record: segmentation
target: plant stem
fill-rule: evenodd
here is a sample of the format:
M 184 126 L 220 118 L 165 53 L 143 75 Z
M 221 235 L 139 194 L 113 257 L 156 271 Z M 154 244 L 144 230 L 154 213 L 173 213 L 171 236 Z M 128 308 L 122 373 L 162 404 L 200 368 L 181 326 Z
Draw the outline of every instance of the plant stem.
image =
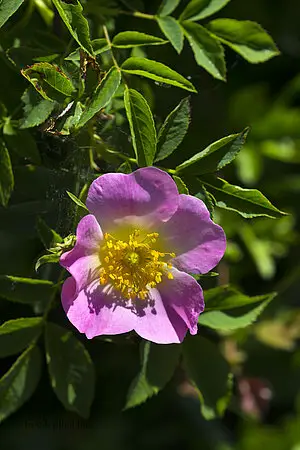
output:
M 155 20 L 155 15 L 146 14 L 138 11 L 134 11 L 136 12 L 133 12 L 133 16 L 146 19 L 151 20 Z
M 128 11 L 121 11 L 123 10 L 117 12 L 120 14 L 127 15 L 141 18 L 151 20 L 155 20 L 157 16 L 144 13 L 137 11 L 132 12 Z
M 104 35 L 110 50 L 112 58 L 112 60 L 114 64 L 118 71 L 120 71 L 120 68 L 116 60 L 112 49 L 112 45 L 108 32 L 107 28 L 104 24 L 103 26 L 103 29 Z
M 158 168 L 172 175 L 173 174 L 175 175 L 177 173 L 176 170 L 172 169 L 164 168 L 165 167 L 155 166 Z

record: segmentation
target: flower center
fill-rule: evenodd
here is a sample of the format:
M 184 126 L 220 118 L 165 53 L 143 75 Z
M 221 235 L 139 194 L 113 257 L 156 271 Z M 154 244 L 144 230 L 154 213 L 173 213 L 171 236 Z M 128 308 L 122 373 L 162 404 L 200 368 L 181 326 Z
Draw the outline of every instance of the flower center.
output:
M 153 248 L 159 236 L 159 233 L 150 233 L 141 235 L 141 230 L 134 230 L 129 236 L 127 240 L 120 240 L 107 233 L 104 236 L 104 242 L 100 250 L 100 259 L 101 263 L 100 274 L 100 283 L 103 285 L 109 283 L 122 293 L 126 299 L 132 299 L 136 297 L 143 299 L 147 298 L 148 291 L 162 281 L 162 277 L 165 276 L 170 279 L 174 279 L 170 270 L 172 266 L 168 261 L 176 255 L 173 253 L 163 253 Z

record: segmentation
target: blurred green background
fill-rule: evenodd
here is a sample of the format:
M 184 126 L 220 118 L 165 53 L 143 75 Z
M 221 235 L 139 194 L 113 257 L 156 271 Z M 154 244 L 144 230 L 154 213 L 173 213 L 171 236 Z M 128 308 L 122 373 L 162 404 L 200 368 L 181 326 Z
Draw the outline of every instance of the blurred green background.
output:
M 226 50 L 228 73 L 227 84 L 215 80 L 195 64 L 190 49 L 186 47 L 179 58 L 170 45 L 147 49 L 148 57 L 164 62 L 192 81 L 200 93 L 192 97 L 192 122 L 182 150 L 168 160 L 169 167 L 181 162 L 213 141 L 250 125 L 251 130 L 246 144 L 234 164 L 226 169 L 226 179 L 231 183 L 260 189 L 276 206 L 291 214 L 279 220 L 259 219 L 245 221 L 239 215 L 218 209 L 215 219 L 222 224 L 229 239 L 226 256 L 219 269 L 222 283 L 234 283 L 250 296 L 275 291 L 280 294 L 270 305 L 257 323 L 245 331 L 222 337 L 222 348 L 235 373 L 234 395 L 228 411 L 222 420 L 206 421 L 201 417 L 199 403 L 193 389 L 179 369 L 174 378 L 162 392 L 134 410 L 122 412 L 128 386 L 138 370 L 139 357 L 137 348 L 124 344 L 119 346 L 109 343 L 85 342 L 96 364 L 97 376 L 97 391 L 90 420 L 84 421 L 75 415 L 64 411 L 52 391 L 45 370 L 38 389 L 28 403 L 1 425 L 0 438 L 5 448 L 14 449 L 84 449 L 119 450 L 150 449 L 253 450 L 300 450 L 300 302 L 299 298 L 300 278 L 299 242 L 300 188 L 300 8 L 298 0 L 275 1 L 269 0 L 232 0 L 217 16 L 258 22 L 269 32 L 281 51 L 281 55 L 264 64 L 250 65 L 230 49 Z M 33 174 L 24 165 L 15 171 L 16 185 L 10 214 L 0 210 L 0 272 L 29 277 L 34 273 L 32 263 L 42 251 L 35 231 L 36 207 L 53 227 L 65 235 L 72 231 L 72 221 L 64 191 L 74 183 L 72 172 L 84 179 L 90 175 L 80 150 L 80 144 L 72 139 L 46 135 L 39 129 L 33 132 L 36 143 L 51 170 L 41 168 Z M 50 33 L 37 9 L 29 14 L 25 3 L 1 31 L 1 45 L 6 51 L 15 39 L 41 43 L 50 39 Z M 0 62 L 0 98 L 11 114 L 17 108 L 22 94 L 27 85 L 26 80 L 9 66 L 2 55 Z M 144 82 L 140 87 L 152 105 L 157 122 L 161 122 L 182 97 L 182 92 Z M 111 32 L 133 29 L 160 36 L 158 28 L 153 22 L 123 15 L 107 22 Z M 128 147 L 128 133 L 121 120 L 112 135 L 110 130 L 102 133 L 110 144 Z M 106 1 L 87 0 L 84 4 L 94 16 L 92 29 L 93 37 L 99 37 L 97 7 L 105 5 Z M 10 317 L 21 316 L 27 307 L 15 304 L 9 311 Z M 55 29 L 52 33 L 53 42 L 63 47 L 64 33 Z M 144 2 L 146 12 L 155 14 L 160 1 Z M 13 363 L 13 358 L 1 359 L 1 375 Z M 8 319 L 6 303 L 0 300 L 0 312 Z M 61 177 L 60 167 L 71 168 L 67 176 Z M 20 67 L 24 63 L 20 54 Z M 22 145 L 32 145 L 23 140 Z

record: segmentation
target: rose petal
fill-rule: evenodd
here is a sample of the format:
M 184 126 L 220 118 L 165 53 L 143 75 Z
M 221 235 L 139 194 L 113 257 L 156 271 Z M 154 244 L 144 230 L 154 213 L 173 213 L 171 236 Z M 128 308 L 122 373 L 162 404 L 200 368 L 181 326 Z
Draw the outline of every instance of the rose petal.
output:
M 94 279 L 99 273 L 99 258 L 98 253 L 99 249 L 99 245 L 103 237 L 101 229 L 96 219 L 93 215 L 87 215 L 81 219 L 78 225 L 76 235 L 77 238 L 76 243 L 73 249 L 63 254 L 60 259 L 60 264 L 69 271 L 76 281 L 77 290 L 79 291 Z
M 164 344 L 178 343 L 182 342 L 187 332 L 188 328 L 183 320 L 171 309 L 167 308 L 158 289 L 150 289 L 150 299 L 144 301 L 146 306 L 140 309 L 139 313 L 136 317 L 135 331 L 143 338 L 155 343 Z
M 135 320 L 136 316 L 132 313 L 130 305 L 125 302 L 117 292 L 108 286 L 101 286 L 98 281 L 94 281 L 83 289 L 74 297 L 74 291 L 76 291 L 75 282 L 74 278 L 70 277 L 64 284 L 62 292 L 62 301 L 64 309 L 70 322 L 82 333 L 86 334 L 88 339 L 101 335 L 112 335 L 125 333 L 131 331 L 134 327 Z
M 112 335 L 125 333 L 134 329 L 140 336 L 153 342 L 165 344 L 182 342 L 187 331 L 188 327 L 175 310 L 169 308 L 167 313 L 166 308 L 157 289 L 151 289 L 150 300 L 138 300 L 134 302 L 134 306 L 129 300 L 124 300 L 118 292 L 108 286 L 101 286 L 98 281 L 94 281 L 88 286 L 77 294 L 76 291 L 76 282 L 73 277 L 69 277 L 64 283 L 62 291 L 62 303 L 66 314 L 71 323 L 82 333 L 86 334 L 88 339 L 101 335 Z
M 76 283 L 75 279 L 71 276 L 66 279 L 63 284 L 61 294 L 62 304 L 66 314 L 72 304 L 76 296 Z
M 197 333 L 197 326 L 199 315 L 204 311 L 204 301 L 202 288 L 192 276 L 173 268 L 172 273 L 175 279 L 171 280 L 167 279 L 157 286 L 164 304 L 169 314 L 171 308 L 184 322 L 189 329 L 190 333 L 193 335 Z
M 224 254 L 226 247 L 226 238 L 223 229 L 212 221 L 205 205 L 201 200 L 192 196 L 181 194 L 179 197 L 179 202 L 178 209 L 170 219 L 162 225 L 159 231 L 163 237 L 166 245 L 177 256 L 171 262 L 180 270 L 195 273 L 206 273 L 216 266 Z
M 93 182 L 89 190 L 86 204 L 88 208 L 96 217 L 104 231 L 109 231 L 115 224 L 136 223 L 147 226 L 167 220 L 173 215 L 177 208 L 179 194 L 175 183 L 171 177 L 165 172 L 154 167 L 140 168 L 131 174 L 112 173 L 102 175 Z

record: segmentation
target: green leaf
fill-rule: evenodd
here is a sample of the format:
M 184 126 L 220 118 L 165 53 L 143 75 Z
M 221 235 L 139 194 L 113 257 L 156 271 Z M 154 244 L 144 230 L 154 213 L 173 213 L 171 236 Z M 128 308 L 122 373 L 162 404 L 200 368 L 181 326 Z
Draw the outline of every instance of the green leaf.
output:
M 4 139 L 9 150 L 14 152 L 23 158 L 30 159 L 34 163 L 38 165 L 42 162 L 40 156 L 35 140 L 31 134 L 28 130 L 20 130 L 13 127 L 11 123 L 10 118 L 7 118 L 3 128 Z
M 189 2 L 189 3 L 182 13 L 180 17 L 181 21 L 185 20 L 189 20 L 196 21 L 207 17 L 213 14 L 223 8 L 230 0 L 193 0 Z
M 168 382 L 171 379 L 176 368 L 180 357 L 181 348 L 178 344 L 162 345 L 152 343 L 145 341 L 142 345 L 142 364 L 141 371 L 133 381 L 128 394 L 125 409 L 134 407 L 144 402 L 149 398 L 158 393 Z
M 19 318 L 14 320 L 10 320 L 6 322 L 0 326 L 0 356 L 1 358 L 16 354 L 20 352 L 26 348 L 33 340 L 38 338 L 41 332 L 42 328 L 43 322 L 42 318 L 38 317 L 30 318 Z
M 0 3 L 0 28 L 4 25 L 7 20 L 15 13 L 25 0 L 2 0 Z
M 207 24 L 208 30 L 222 42 L 230 47 L 251 63 L 257 63 L 264 62 L 279 54 L 279 52 L 273 40 L 259 24 L 251 21 L 240 21 L 232 19 L 217 19 Z
M 234 331 L 241 328 L 244 328 L 252 324 L 264 310 L 275 295 L 273 297 L 263 302 L 259 305 L 247 313 L 240 316 L 231 316 L 221 311 L 212 311 L 201 314 L 198 320 L 198 324 L 217 330 L 227 332 Z
M 122 64 L 121 68 L 123 72 L 135 75 L 138 75 L 146 77 L 162 83 L 169 84 L 192 92 L 196 92 L 196 90 L 192 84 L 182 76 L 162 63 L 151 60 L 146 58 L 134 57 L 130 57 Z
M 218 277 L 219 275 L 219 273 L 215 272 L 209 272 L 205 274 L 202 274 L 192 275 L 196 280 L 200 280 L 204 278 L 209 278 Z
M 55 107 L 55 102 L 42 98 L 37 92 L 34 88 L 30 87 L 24 93 L 21 98 L 24 105 L 23 110 L 24 112 L 23 117 L 20 121 L 20 129 L 24 129 L 34 127 L 39 125 L 43 123 L 49 116 L 52 112 Z
M 259 303 L 272 300 L 276 294 L 274 293 L 250 297 L 240 292 L 236 289 L 228 285 L 221 286 L 204 291 L 205 305 L 205 311 L 218 310 L 225 310 L 238 308 L 250 305 L 254 303 Z
M 40 259 L 39 257 L 35 265 L 35 271 L 37 272 L 40 267 L 45 264 L 51 263 L 55 263 L 59 262 L 60 256 L 59 254 L 55 254 L 52 253 L 41 256 Z
M 130 48 L 139 46 L 150 45 L 159 45 L 164 44 L 168 42 L 158 37 L 139 32 L 135 31 L 125 31 L 119 33 L 113 38 L 112 43 L 113 46 L 119 48 Z
M 36 226 L 38 234 L 42 242 L 46 249 L 47 249 L 53 246 L 53 245 L 57 243 L 61 243 L 63 240 L 62 238 L 55 230 L 51 229 L 41 217 L 38 217 Z
M 277 160 L 282 162 L 299 164 L 300 162 L 299 145 L 299 141 L 296 141 L 289 137 L 288 138 L 284 138 L 276 140 L 269 139 L 263 140 L 260 144 L 260 153 L 269 158 Z
M 180 177 L 173 175 L 173 178 L 177 186 L 179 194 L 184 194 L 189 195 L 189 191 L 186 185 L 182 179 Z
M 239 154 L 235 161 L 236 169 L 237 173 L 237 177 L 242 183 L 248 187 L 255 185 L 262 176 L 263 168 L 263 157 L 262 153 L 257 151 L 257 144 L 254 140 L 251 143 L 247 142 L 243 147 L 243 151 L 239 153 Z
M 273 218 L 281 217 L 286 214 L 278 209 L 259 191 L 255 189 L 245 189 L 238 186 L 232 185 L 220 178 L 216 178 L 210 175 L 205 176 L 203 175 L 199 181 L 207 188 L 208 192 L 212 194 L 218 207 L 234 211 L 246 218 L 250 218 L 262 216 Z
M 107 44 L 107 40 L 104 38 L 99 38 L 97 39 L 93 39 L 91 42 L 95 56 L 100 54 L 108 50 L 109 50 L 109 45 Z
M 211 144 L 204 150 L 196 154 L 191 158 L 178 166 L 175 171 L 179 172 L 188 170 L 188 172 L 200 175 L 207 173 L 213 173 L 218 171 L 233 161 L 242 148 L 248 133 L 249 129 L 245 129 L 243 132 L 227 136 Z
M 52 282 L 45 280 L 26 278 L 17 277 L 8 275 L 0 275 L 0 297 L 4 298 L 11 301 L 22 303 L 35 304 L 33 303 L 37 301 L 41 301 L 46 303 L 50 296 L 52 295 L 54 286 Z
M 201 199 L 206 205 L 208 209 L 212 220 L 213 220 L 214 216 L 215 206 L 215 200 L 213 196 L 207 190 L 203 184 L 201 186 L 201 190 L 202 191 L 198 192 L 197 197 Z
M 118 88 L 120 84 L 121 79 L 121 75 L 119 71 L 114 67 L 112 67 L 103 79 L 99 85 L 96 89 L 94 94 L 82 114 L 77 127 L 79 128 L 83 126 L 97 113 L 109 103 Z
M 255 233 L 252 226 L 250 226 L 245 222 L 238 230 L 239 236 L 243 241 L 245 246 L 253 260 L 256 266 L 257 270 L 262 278 L 266 280 L 271 279 L 275 275 L 276 269 L 276 265 L 274 253 L 274 244 L 271 240 L 270 242 L 268 234 L 265 238 L 259 238 Z
M 163 33 L 167 38 L 178 53 L 181 53 L 183 46 L 184 40 L 184 36 L 182 28 L 178 22 L 175 18 L 169 16 L 161 17 L 157 16 L 156 19 L 160 28 Z
M 70 115 L 67 118 L 63 125 L 63 127 L 60 132 L 63 134 L 68 135 L 75 131 L 78 124 L 82 115 L 83 110 L 80 102 L 78 102 L 73 104 L 70 111 Z
M 117 168 L 116 172 L 119 173 L 129 174 L 133 171 L 129 161 L 125 161 Z
M 68 191 L 66 191 L 68 195 L 74 203 L 78 206 L 82 208 L 86 211 L 88 212 L 89 211 L 85 204 L 77 197 L 75 195 Z
M 217 79 L 225 81 L 226 79 L 226 65 L 225 61 L 224 50 L 222 46 L 205 28 L 198 24 L 188 21 L 184 21 L 182 24 L 186 36 L 189 42 L 195 57 L 197 64 L 202 67 Z
M 51 384 L 54 391 L 59 399 L 67 410 L 74 411 L 84 418 L 88 418 L 92 402 L 94 398 L 95 382 L 95 373 L 93 363 L 88 352 L 80 341 L 69 331 L 53 323 L 48 323 L 46 327 L 46 355 Z
M 169 15 L 176 9 L 180 2 L 180 0 L 162 0 L 162 1 L 158 10 L 157 15 L 162 16 L 167 16 Z
M 139 167 L 151 166 L 153 162 L 156 150 L 156 133 L 154 121 L 151 110 L 145 98 L 137 91 L 133 89 L 127 89 L 126 87 L 124 94 L 124 101 L 127 117 L 129 122 L 133 146 Z
M 74 87 L 71 81 L 68 77 L 59 67 L 49 63 L 45 62 L 41 62 L 32 65 L 25 69 L 21 70 L 22 75 L 29 81 L 45 100 L 56 100 L 56 95 L 61 94 L 65 96 L 71 96 L 74 91 Z
M 38 347 L 34 346 L 28 348 L 16 361 L 5 375 L 0 379 L 0 423 L 21 407 L 31 396 L 34 392 L 39 382 L 41 371 L 41 355 Z
M 50 29 L 53 25 L 54 15 L 55 15 L 53 9 L 52 11 L 52 6 L 50 2 L 47 2 L 47 0 L 37 0 L 39 1 L 35 1 L 35 6 L 41 16 L 46 24 Z
M 206 419 L 211 419 L 217 416 L 221 416 L 224 412 L 228 398 L 228 391 L 230 379 L 229 369 L 229 365 L 221 354 L 216 344 L 201 336 L 193 336 L 185 339 L 183 346 L 184 364 L 190 378 L 195 384 L 198 390 L 202 413 Z
M 157 153 L 155 161 L 159 161 L 164 159 L 171 155 L 176 148 L 180 145 L 186 134 L 189 126 L 190 118 L 190 103 L 189 98 L 184 98 L 168 116 L 160 129 L 158 136 Z
M 92 47 L 93 47 L 94 55 L 96 56 L 106 51 L 110 48 L 105 38 L 98 38 L 100 39 L 95 39 L 91 41 Z M 80 47 L 77 48 L 77 49 L 68 55 L 65 59 L 65 60 L 69 60 L 74 62 L 76 61 L 80 61 Z
M 83 8 L 78 0 L 52 0 L 61 18 L 65 24 L 73 38 L 74 38 L 83 50 L 91 56 L 94 56 L 93 48 L 90 39 L 89 28 L 88 23 L 86 19 L 82 14 Z
M 9 153 L 5 145 L 4 141 L 0 138 L 0 204 L 3 206 L 7 206 L 9 200 L 12 192 L 14 188 L 14 179 L 10 157 Z

